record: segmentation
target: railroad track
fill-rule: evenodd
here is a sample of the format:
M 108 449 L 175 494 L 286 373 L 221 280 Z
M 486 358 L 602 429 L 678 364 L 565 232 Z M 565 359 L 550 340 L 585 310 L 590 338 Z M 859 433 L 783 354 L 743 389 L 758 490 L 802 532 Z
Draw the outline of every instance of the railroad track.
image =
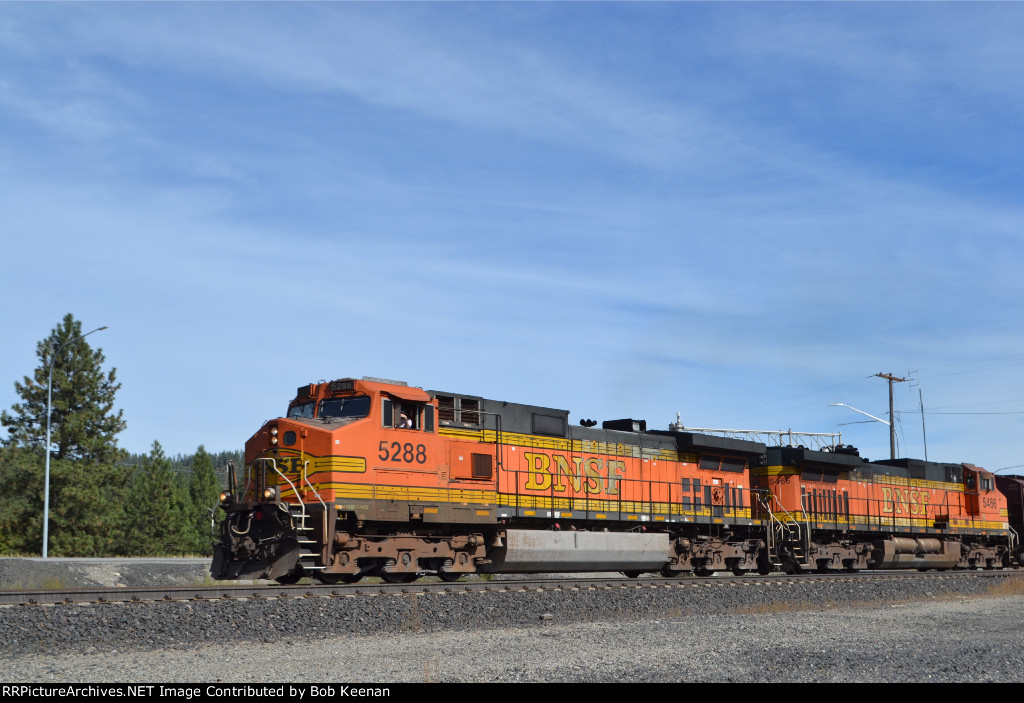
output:
M 448 582 L 424 580 L 406 584 L 364 583 L 349 585 L 327 585 L 313 584 L 250 586 L 235 585 L 151 587 L 126 587 L 48 590 L 41 589 L 0 591 L 0 606 L 65 605 L 140 602 L 261 599 L 265 600 L 325 597 L 350 597 L 409 594 L 624 589 L 696 588 L 769 585 L 794 585 L 805 583 L 883 579 L 887 580 L 973 578 L 1010 578 L 1024 579 L 1024 572 L 993 570 L 988 571 L 926 572 L 881 572 L 752 576 L 719 576 L 711 578 L 583 578 L 485 581 L 476 579 L 457 582 Z

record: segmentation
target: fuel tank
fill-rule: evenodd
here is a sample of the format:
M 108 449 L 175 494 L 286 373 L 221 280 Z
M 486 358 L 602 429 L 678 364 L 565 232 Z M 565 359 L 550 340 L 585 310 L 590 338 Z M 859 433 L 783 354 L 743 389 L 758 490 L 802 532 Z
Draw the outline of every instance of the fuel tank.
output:
M 875 541 L 872 556 L 874 569 L 912 568 L 952 568 L 959 562 L 961 550 L 959 542 L 943 541 L 933 538 L 920 538 L 898 537 Z
M 481 565 L 480 571 L 490 573 L 527 573 L 601 571 L 657 571 L 670 560 L 672 554 L 669 535 L 665 533 L 561 531 L 509 529 L 506 533 L 503 546 L 492 548 L 488 555 L 492 564 Z

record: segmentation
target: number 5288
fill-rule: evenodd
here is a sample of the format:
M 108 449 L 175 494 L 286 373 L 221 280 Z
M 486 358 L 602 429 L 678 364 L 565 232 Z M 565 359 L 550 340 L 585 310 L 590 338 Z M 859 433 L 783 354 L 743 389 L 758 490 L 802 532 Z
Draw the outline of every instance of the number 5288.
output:
M 422 464 L 426 462 L 426 450 L 425 445 L 421 444 L 414 445 L 410 443 L 391 442 L 389 447 L 388 441 L 382 440 L 379 445 L 379 460 L 384 461 L 414 463 Z

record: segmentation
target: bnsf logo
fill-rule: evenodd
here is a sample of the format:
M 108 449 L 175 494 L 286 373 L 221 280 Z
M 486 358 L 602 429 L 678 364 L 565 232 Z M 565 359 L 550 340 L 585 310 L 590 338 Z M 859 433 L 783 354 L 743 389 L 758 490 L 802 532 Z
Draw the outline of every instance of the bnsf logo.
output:
M 528 478 L 524 487 L 531 490 L 551 490 L 562 492 L 567 491 L 567 481 L 574 492 L 601 493 L 612 495 L 619 495 L 619 481 L 624 478 L 625 462 L 617 460 L 605 460 L 598 458 L 566 457 L 558 454 L 550 455 L 540 453 L 524 452 L 523 456 L 527 464 Z
M 929 492 L 910 489 L 906 490 L 898 488 L 882 487 L 882 512 L 889 514 L 901 514 L 926 515 L 929 501 L 931 496 Z

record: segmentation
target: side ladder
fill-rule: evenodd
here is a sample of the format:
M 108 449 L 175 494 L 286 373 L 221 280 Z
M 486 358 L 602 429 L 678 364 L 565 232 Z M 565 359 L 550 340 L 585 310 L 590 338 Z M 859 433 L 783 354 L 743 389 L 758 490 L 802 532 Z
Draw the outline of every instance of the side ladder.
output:
M 299 503 L 291 505 L 292 523 L 295 530 L 298 544 L 300 549 L 299 564 L 303 572 L 308 573 L 316 571 L 323 571 L 326 567 L 321 560 L 320 542 L 315 538 L 317 531 L 308 521 L 313 517 L 307 509 L 306 504 L 302 499 L 300 492 L 296 490 L 295 495 Z M 327 506 L 317 490 L 308 480 L 308 461 L 304 461 L 301 473 L 301 483 L 315 496 L 321 507 L 320 518 L 323 523 L 319 531 L 321 535 L 327 535 L 327 527 L 326 522 L 328 513 Z
M 324 570 L 325 566 L 321 562 L 321 554 L 318 540 L 315 538 L 317 531 L 309 522 L 314 516 L 310 514 L 299 490 L 291 480 L 282 472 L 278 468 L 275 460 L 267 458 L 262 461 L 269 461 L 276 474 L 289 486 L 298 502 L 287 504 L 299 549 L 298 564 L 302 572 L 307 573 Z M 309 482 L 307 476 L 308 460 L 303 465 L 300 481 L 300 485 L 304 484 L 315 496 L 322 506 L 321 520 L 326 520 L 327 512 L 327 507 L 319 493 Z M 326 525 L 322 525 L 320 534 L 326 534 Z
M 317 516 L 312 515 L 307 511 L 305 503 L 297 496 L 299 504 L 289 504 L 289 510 L 299 549 L 299 564 L 303 572 L 307 573 L 324 570 L 325 566 L 320 562 L 321 554 L 318 541 L 315 537 L 316 531 L 314 527 L 308 523 Z M 320 516 L 323 519 L 325 513 Z
M 766 542 L 769 561 L 776 570 L 787 571 L 787 562 L 799 569 L 808 568 L 812 565 L 808 562 L 807 556 L 810 546 L 810 530 L 803 525 L 770 494 L 759 494 L 758 499 L 767 516 L 766 525 Z

